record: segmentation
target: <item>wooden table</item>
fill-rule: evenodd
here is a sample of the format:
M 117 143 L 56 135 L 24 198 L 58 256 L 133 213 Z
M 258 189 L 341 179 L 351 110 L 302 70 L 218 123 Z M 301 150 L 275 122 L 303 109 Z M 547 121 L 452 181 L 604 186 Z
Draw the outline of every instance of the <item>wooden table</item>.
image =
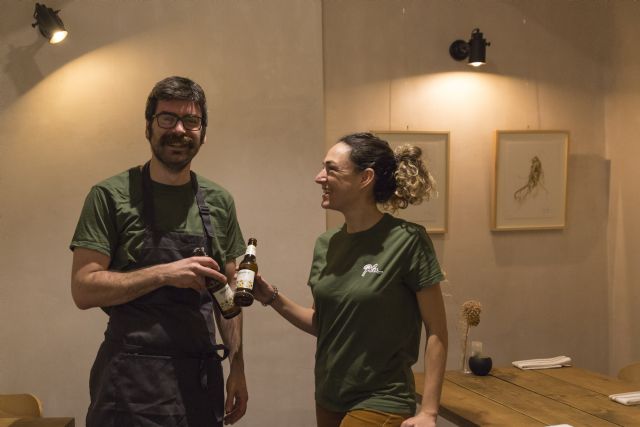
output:
M 576 367 L 565 367 L 556 369 L 534 370 L 523 370 L 513 367 L 494 368 L 488 376 L 482 377 L 455 371 L 446 371 L 439 414 L 444 418 L 460 426 L 541 426 L 561 424 L 569 424 L 573 426 L 640 426 L 640 406 L 627 406 L 611 401 L 607 396 L 611 394 L 640 390 L 640 385 L 627 382 Z M 415 373 L 417 395 L 420 400 L 425 376 L 421 373 Z

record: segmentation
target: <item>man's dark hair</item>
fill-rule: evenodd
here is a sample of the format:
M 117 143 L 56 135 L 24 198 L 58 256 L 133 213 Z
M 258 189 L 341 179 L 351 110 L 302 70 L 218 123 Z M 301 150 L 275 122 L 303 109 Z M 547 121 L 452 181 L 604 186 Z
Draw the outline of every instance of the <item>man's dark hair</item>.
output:
M 206 99 L 205 94 L 201 86 L 188 78 L 176 76 L 172 76 L 159 81 L 153 88 L 148 97 L 145 110 L 145 116 L 148 134 L 151 135 L 151 129 L 153 117 L 156 111 L 158 101 L 163 100 L 182 100 L 195 102 L 199 106 L 202 117 L 201 141 L 203 141 L 205 136 L 208 119 Z

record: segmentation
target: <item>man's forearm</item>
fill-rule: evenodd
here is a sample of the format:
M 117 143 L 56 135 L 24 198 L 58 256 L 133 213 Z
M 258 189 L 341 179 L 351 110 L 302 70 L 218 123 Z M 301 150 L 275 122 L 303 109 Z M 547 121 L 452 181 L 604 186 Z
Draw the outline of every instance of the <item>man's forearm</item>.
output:
M 229 349 L 229 359 L 230 363 L 239 362 L 243 365 L 242 340 L 242 313 L 230 319 L 225 319 L 216 307 L 214 310 L 217 325 L 224 344 Z M 236 270 L 236 265 L 235 260 L 231 259 L 226 262 L 224 266 L 224 273 L 227 278 L 227 282 L 233 291 L 235 291 L 236 285 L 236 280 L 235 276 Z
M 229 358 L 230 362 L 238 361 L 243 362 L 242 343 L 242 314 L 241 314 L 230 319 L 224 319 L 217 309 L 215 311 L 218 328 L 224 344 L 229 349 Z
M 225 424 L 232 424 L 242 417 L 246 412 L 248 397 L 245 375 L 242 345 L 242 314 L 236 316 L 230 319 L 224 319 L 217 308 L 215 309 L 216 319 L 222 340 L 229 350 L 229 373 L 227 377 L 226 384 L 225 415 Z
M 162 266 L 156 266 L 125 273 L 105 270 L 108 263 L 108 256 L 95 256 L 96 252 L 92 254 L 74 253 L 74 266 L 72 274 L 72 295 L 77 306 L 82 309 L 111 306 L 125 303 L 148 293 L 161 286 L 164 282 Z
M 107 270 L 110 259 L 107 255 L 91 250 L 80 248 L 75 248 L 74 253 L 71 282 L 72 294 L 76 305 L 82 309 L 97 307 L 111 306 L 125 303 L 148 293 L 160 287 L 168 285 L 180 288 L 191 289 L 196 292 L 205 292 L 204 277 L 220 280 L 227 279 L 218 270 L 218 266 L 212 258 L 206 257 L 190 257 L 164 264 L 160 264 L 129 272 L 116 272 Z

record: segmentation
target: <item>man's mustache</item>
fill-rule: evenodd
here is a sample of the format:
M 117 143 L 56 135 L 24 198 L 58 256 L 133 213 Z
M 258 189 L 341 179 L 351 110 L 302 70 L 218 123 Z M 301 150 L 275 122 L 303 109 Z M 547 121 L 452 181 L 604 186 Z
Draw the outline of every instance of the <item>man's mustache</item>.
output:
M 169 134 L 165 134 L 161 136 L 159 143 L 164 146 L 169 145 L 177 145 L 177 144 L 186 146 L 193 147 L 195 143 L 194 139 L 184 134 L 178 134 L 173 133 Z

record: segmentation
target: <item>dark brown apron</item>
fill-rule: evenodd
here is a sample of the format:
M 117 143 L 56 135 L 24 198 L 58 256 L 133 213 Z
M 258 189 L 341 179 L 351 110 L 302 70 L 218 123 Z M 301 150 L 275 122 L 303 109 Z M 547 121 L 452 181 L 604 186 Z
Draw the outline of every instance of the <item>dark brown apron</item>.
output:
M 90 380 L 91 401 L 86 420 L 87 427 L 221 427 L 224 411 L 224 391 L 221 361 L 227 356 L 227 349 L 222 345 L 216 345 L 212 298 L 207 292 L 199 293 L 194 290 L 165 286 L 127 303 L 104 309 L 110 316 L 105 336 L 91 371 Z M 123 270 L 128 271 L 158 264 L 171 262 L 191 256 L 196 247 L 208 247 L 211 254 L 212 227 L 209 212 L 195 175 L 191 172 L 191 181 L 205 232 L 203 236 L 172 232 L 162 232 L 156 229 L 148 162 L 143 168 L 143 219 L 146 227 L 144 240 L 139 259 Z M 135 176 L 130 170 L 130 179 Z

